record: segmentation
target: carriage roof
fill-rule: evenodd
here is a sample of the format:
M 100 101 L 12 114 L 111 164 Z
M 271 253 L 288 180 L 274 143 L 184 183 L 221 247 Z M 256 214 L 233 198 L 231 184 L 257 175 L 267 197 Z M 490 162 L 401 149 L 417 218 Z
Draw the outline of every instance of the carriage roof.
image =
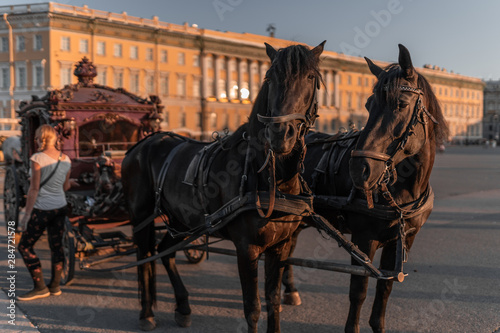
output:
M 149 96 L 146 100 L 121 88 L 113 88 L 93 83 L 93 79 L 97 76 L 97 68 L 85 57 L 75 65 L 74 75 L 78 78 L 78 83 L 67 85 L 61 89 L 50 90 L 44 97 L 32 96 L 31 102 L 22 102 L 18 113 L 21 118 L 23 144 L 28 146 L 23 154 L 27 162 L 29 157 L 34 153 L 34 132 L 39 125 L 50 124 L 56 129 L 61 139 L 62 150 L 72 158 L 78 158 L 102 154 L 105 147 L 91 154 L 87 153 L 82 154 L 82 146 L 97 145 L 110 145 L 113 134 L 110 129 L 115 127 L 117 131 L 127 132 L 122 129 L 116 128 L 128 126 L 128 131 L 134 131 L 133 137 L 123 137 L 121 141 L 131 143 L 135 142 L 144 136 L 158 129 L 163 107 L 157 96 Z

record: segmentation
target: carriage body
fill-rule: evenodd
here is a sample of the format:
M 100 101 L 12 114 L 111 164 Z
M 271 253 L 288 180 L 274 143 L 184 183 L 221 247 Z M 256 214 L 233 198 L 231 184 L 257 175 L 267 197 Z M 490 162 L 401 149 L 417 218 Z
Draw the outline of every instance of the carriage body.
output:
M 49 91 L 44 97 L 32 96 L 31 102 L 22 102 L 17 112 L 21 120 L 21 156 L 11 164 L 7 166 L 4 192 L 5 198 L 5 220 L 18 222 L 20 210 L 26 205 L 26 197 L 30 184 L 30 157 L 38 151 L 35 142 L 35 131 L 40 125 L 49 124 L 55 128 L 59 138 L 59 147 L 63 153 L 69 156 L 72 162 L 70 177 L 76 179 L 80 186 L 71 189 L 66 193 L 69 208 L 68 231 L 83 232 L 82 228 L 92 230 L 93 225 L 109 224 L 127 224 L 128 218 L 121 193 L 120 168 L 126 151 L 138 141 L 150 134 L 160 130 L 160 117 L 163 107 L 156 95 L 143 99 L 120 88 L 115 89 L 93 83 L 93 78 L 97 75 L 95 67 L 85 58 L 76 64 L 75 74 L 78 78 L 78 83 L 67 85 L 62 89 Z M 78 245 L 75 241 L 72 246 L 78 253 Z M 105 176 L 102 168 L 107 168 Z M 82 248 L 89 248 L 86 243 Z

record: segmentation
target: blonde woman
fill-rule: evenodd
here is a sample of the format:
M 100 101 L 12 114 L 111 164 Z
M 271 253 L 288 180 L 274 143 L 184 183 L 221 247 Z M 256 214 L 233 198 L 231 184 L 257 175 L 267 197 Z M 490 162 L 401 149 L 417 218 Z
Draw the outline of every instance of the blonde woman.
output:
M 49 125 L 42 125 L 35 131 L 35 138 L 39 152 L 31 156 L 31 178 L 26 205 L 25 214 L 18 227 L 23 234 L 18 248 L 29 271 L 33 280 L 34 288 L 23 296 L 18 296 L 18 300 L 26 301 L 46 297 L 52 295 L 56 296 L 62 294 L 59 287 L 64 259 L 62 240 L 67 203 L 64 193 L 75 183 L 70 179 L 71 159 L 56 148 L 57 134 L 53 127 Z M 33 248 L 46 228 L 51 252 L 52 272 L 52 278 L 47 288 L 44 281 L 40 261 Z

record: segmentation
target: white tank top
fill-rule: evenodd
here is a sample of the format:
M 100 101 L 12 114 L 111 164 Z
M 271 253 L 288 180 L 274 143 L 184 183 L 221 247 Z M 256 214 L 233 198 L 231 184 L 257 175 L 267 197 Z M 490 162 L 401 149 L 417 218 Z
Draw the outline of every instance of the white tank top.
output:
M 67 175 L 71 168 L 71 161 L 69 157 L 63 154 L 63 158 L 57 167 L 56 171 L 44 185 L 40 189 L 34 205 L 34 208 L 42 210 L 50 210 L 62 208 L 67 205 L 65 193 L 63 187 Z M 59 161 L 42 152 L 32 155 L 31 160 L 39 165 L 41 169 L 41 176 L 40 183 L 44 182 L 53 171 Z

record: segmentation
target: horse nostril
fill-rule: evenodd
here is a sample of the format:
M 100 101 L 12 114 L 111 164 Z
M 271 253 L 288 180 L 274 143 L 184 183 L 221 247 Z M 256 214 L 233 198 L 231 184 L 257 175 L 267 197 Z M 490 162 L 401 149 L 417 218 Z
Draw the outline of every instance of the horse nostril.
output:
M 287 127 L 285 135 L 285 138 L 288 139 L 293 138 L 295 135 L 295 128 L 292 124 L 288 124 Z

